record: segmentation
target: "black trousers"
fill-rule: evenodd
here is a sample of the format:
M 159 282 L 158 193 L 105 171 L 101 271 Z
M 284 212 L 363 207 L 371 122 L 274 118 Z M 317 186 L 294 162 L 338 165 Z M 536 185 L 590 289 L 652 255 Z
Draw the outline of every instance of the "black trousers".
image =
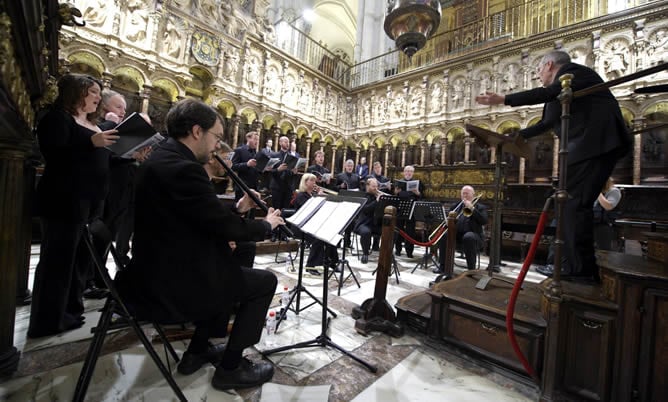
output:
M 458 232 L 456 241 L 459 247 L 463 252 L 465 256 L 467 264 L 467 269 L 472 270 L 476 268 L 476 265 L 478 253 L 483 247 L 483 241 L 480 234 L 473 232 L 467 232 L 459 236 Z M 445 264 L 445 260 L 447 241 L 447 232 L 439 242 L 439 269 L 444 272 Z
M 240 295 L 235 312 L 235 319 L 227 345 L 230 350 L 240 351 L 255 344 L 260 340 L 268 310 L 276 290 L 277 279 L 273 272 L 242 267 L 242 272 L 246 286 L 244 292 Z M 225 337 L 227 333 L 227 327 L 230 317 L 231 312 L 223 312 L 219 315 L 208 320 L 195 322 L 196 330 L 200 337 L 203 332 L 209 335 L 203 338 L 212 337 Z
M 617 155 L 610 153 L 596 158 L 573 164 L 568 166 L 568 174 L 566 187 L 570 197 L 565 203 L 563 221 L 564 226 L 562 231 L 564 243 L 562 253 L 562 272 L 573 274 L 592 275 L 597 274 L 597 268 L 595 256 L 594 242 L 593 205 L 608 178 L 611 174 L 618 159 Z
M 404 240 L 402 236 L 396 233 L 394 237 L 395 249 L 396 253 L 400 253 L 402 248 L 402 243 L 405 243 L 404 247 L 407 254 L 412 254 L 414 249 L 414 245 L 408 241 Z M 415 220 L 405 220 L 402 222 L 397 222 L 397 227 L 405 232 L 412 238 L 416 238 L 415 224 Z
M 372 225 L 366 225 L 362 224 L 356 228 L 356 232 L 360 237 L 360 241 L 363 253 L 368 255 L 371 247 L 372 240 L 372 236 L 378 236 L 379 234 L 374 229 Z M 377 246 L 379 242 L 379 237 L 373 237 L 375 242 L 377 238 Z
M 305 240 L 310 243 L 310 250 L 305 267 L 324 266 L 326 263 L 331 265 L 338 263 L 339 260 L 337 248 L 318 239 L 306 234 Z

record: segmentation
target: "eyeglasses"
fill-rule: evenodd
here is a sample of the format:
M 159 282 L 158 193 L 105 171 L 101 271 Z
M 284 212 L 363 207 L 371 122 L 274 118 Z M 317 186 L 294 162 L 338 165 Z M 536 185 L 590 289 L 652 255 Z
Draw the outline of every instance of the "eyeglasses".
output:
M 211 134 L 215 136 L 218 142 L 225 142 L 224 139 L 224 133 L 218 133 L 210 132 Z

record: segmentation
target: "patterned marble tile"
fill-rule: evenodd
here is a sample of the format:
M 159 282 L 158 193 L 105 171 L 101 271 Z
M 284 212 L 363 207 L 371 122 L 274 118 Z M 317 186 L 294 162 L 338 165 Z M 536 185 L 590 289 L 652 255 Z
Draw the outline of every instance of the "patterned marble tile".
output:
M 288 386 L 271 383 L 267 383 L 262 386 L 262 394 L 259 402 L 328 402 L 331 385 L 313 386 L 307 386 L 303 387 L 295 386 Z
M 493 382 L 461 368 L 444 360 L 430 356 L 420 351 L 415 351 L 374 383 L 354 398 L 352 402 L 377 402 L 432 401 L 457 402 L 476 401 L 515 402 L 532 400 L 512 390 L 505 389 Z

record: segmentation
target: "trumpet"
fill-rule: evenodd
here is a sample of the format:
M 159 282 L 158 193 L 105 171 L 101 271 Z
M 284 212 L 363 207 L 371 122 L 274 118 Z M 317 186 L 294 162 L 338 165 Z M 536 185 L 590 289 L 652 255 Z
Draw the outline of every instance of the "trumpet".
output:
M 462 214 L 466 217 L 470 217 L 473 213 L 473 209 L 481 197 L 480 194 L 473 199 L 471 203 L 471 207 L 464 206 L 464 200 L 461 200 L 453 210 L 454 211 L 459 211 L 456 218 L 457 220 Z M 429 235 L 430 242 L 436 234 L 441 230 L 443 226 L 447 226 L 447 212 L 445 213 L 446 219 L 438 225 L 434 231 Z M 447 228 L 438 239 L 447 233 Z

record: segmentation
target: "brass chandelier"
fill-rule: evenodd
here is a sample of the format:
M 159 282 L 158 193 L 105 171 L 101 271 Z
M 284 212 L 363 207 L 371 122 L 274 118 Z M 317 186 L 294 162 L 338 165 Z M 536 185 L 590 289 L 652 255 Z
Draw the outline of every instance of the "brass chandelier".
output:
M 439 0 L 396 0 L 388 2 L 387 13 L 384 22 L 384 29 L 386 33 L 409 58 L 425 45 L 427 40 L 438 28 L 441 17 L 441 6 Z

